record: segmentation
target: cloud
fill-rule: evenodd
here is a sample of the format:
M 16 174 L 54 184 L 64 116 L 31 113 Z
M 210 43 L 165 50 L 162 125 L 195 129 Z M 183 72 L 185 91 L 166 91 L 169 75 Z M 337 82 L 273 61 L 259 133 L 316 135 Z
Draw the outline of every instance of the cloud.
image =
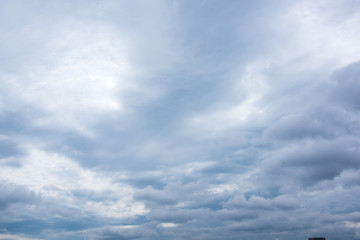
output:
M 285 148 L 274 154 L 269 160 L 265 160 L 264 165 L 269 165 L 265 171 L 278 176 L 281 180 L 281 176 L 292 178 L 305 184 L 313 184 L 319 181 L 327 179 L 332 179 L 340 174 L 344 170 L 358 168 L 360 164 L 358 160 L 359 152 L 355 149 L 358 144 L 358 141 L 354 139 L 340 139 L 336 141 L 326 142 L 309 142 L 293 147 Z
M 352 239 L 358 237 L 360 151 L 359 146 L 359 39 L 359 7 L 356 1 L 236 1 L 219 2 L 210 0 L 194 2 L 186 1 L 132 1 L 46 2 L 4 1 L 0 3 L 1 56 L 0 79 L 0 186 L 2 194 L 0 198 L 0 238 L 21 239 L 263 239 L 304 239 L 316 235 L 334 239 Z
M 359 105 L 360 101 L 359 96 L 359 90 L 360 78 L 359 80 L 360 71 L 359 73 L 360 62 L 355 62 L 345 67 L 340 69 L 339 69 L 333 73 L 333 78 L 335 81 L 336 86 L 332 94 L 332 96 L 336 102 L 340 103 L 340 105 L 346 109 L 353 108 L 357 110 L 359 109 Z
M 0 234 L 0 239 L 5 239 L 5 240 L 9 239 L 16 240 L 39 240 L 39 238 L 30 238 L 27 236 L 22 235 L 6 234 Z
M 35 193 L 20 185 L 17 185 L 10 182 L 6 182 L 2 181 L 0 184 L 1 195 L 0 200 L 0 210 L 4 210 L 10 206 L 10 205 L 19 203 L 30 204 L 37 199 L 37 197 Z
M 2 164 L 11 166 L 15 167 L 19 167 L 21 164 L 17 158 L 17 157 L 22 155 L 23 153 L 20 147 L 14 142 L 5 137 L 2 140 L 0 135 L 0 146 L 1 150 L 0 155 L 0 164 Z
M 154 189 L 150 186 L 149 186 L 134 195 L 134 198 L 138 200 L 142 200 L 155 202 L 162 205 L 165 204 L 173 204 L 177 202 L 176 197 L 174 196 L 169 196 L 167 195 L 163 192 L 159 190 Z
M 65 21 L 59 29 L 43 48 L 45 52 L 53 52 L 42 59 L 34 59 L 30 66 L 19 74 L 5 73 L 3 84 L 5 89 L 13 93 L 19 92 L 23 93 L 16 99 L 12 100 L 11 106 L 29 105 L 44 113 L 33 124 L 40 125 L 54 124 L 74 127 L 82 131 L 86 131 L 82 125 L 86 122 L 83 118 L 99 111 L 120 110 L 124 107 L 117 99 L 116 95 L 124 89 L 129 88 L 129 84 L 124 79 L 128 78 L 129 64 L 123 60 L 125 44 L 115 42 L 110 39 L 116 39 L 109 30 L 96 24 L 91 29 L 86 25 L 73 21 Z M 37 34 L 39 38 L 46 34 L 46 30 L 40 28 Z M 101 58 L 97 53 L 103 54 Z M 96 54 L 96 58 L 90 57 Z M 87 61 L 77 61 L 82 59 Z

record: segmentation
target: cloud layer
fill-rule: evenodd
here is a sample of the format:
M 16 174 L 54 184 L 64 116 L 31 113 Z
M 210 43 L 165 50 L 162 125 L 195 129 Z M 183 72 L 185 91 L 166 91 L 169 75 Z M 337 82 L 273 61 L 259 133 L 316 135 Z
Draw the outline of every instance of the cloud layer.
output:
M 202 1 L 165 1 L 137 1 L 1 1 L 0 6 L 0 62 L 0 239 L 254 239 L 305 239 L 309 237 L 324 236 L 331 240 L 360 239 L 360 47 L 360 5 L 359 1 Z

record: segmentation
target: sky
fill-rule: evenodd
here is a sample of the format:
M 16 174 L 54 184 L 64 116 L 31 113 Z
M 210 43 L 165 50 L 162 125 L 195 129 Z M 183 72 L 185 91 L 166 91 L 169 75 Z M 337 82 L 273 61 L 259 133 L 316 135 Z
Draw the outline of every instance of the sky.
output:
M 0 239 L 7 240 L 116 240 L 120 239 L 157 240 L 167 239 L 222 240 L 299 240 L 311 237 L 325 237 L 329 240 L 360 239 L 360 0 L 223 0 L 157 0 L 151 1 L 73 0 L 2 0 L 0 7 Z

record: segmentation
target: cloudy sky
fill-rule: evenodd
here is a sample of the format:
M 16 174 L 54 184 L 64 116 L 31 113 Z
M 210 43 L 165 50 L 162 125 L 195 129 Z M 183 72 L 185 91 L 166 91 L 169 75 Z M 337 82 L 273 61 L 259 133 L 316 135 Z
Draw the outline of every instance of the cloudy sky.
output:
M 178 0 L 130 1 L 2 0 L 0 7 L 0 239 L 22 240 L 129 239 L 283 240 L 288 239 L 301 240 L 322 235 L 329 240 L 360 239 L 360 0 L 224 0 Z

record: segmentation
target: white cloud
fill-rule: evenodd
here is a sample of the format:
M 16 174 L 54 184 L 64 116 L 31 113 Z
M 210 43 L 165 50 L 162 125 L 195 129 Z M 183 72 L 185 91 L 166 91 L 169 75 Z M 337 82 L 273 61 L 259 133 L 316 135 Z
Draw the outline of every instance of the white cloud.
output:
M 320 68 L 326 66 L 334 69 L 351 63 L 359 59 L 360 53 L 360 48 L 357 43 L 360 39 L 360 30 L 359 26 L 360 20 L 358 14 L 352 14 L 344 15 L 343 11 L 349 11 L 344 9 L 352 4 L 347 5 L 344 1 L 302 1 L 295 4 L 292 8 L 284 17 L 281 22 L 283 27 L 294 41 L 290 41 L 294 51 L 283 51 L 286 55 L 283 56 L 285 62 L 291 55 L 294 59 L 303 56 L 303 61 L 297 62 L 296 66 L 305 71 L 311 69 Z
M 14 240 L 40 240 L 40 238 L 36 238 L 28 237 L 24 235 L 8 234 L 1 234 L 0 232 L 0 239 L 9 240 L 9 239 Z
M 45 116 L 36 119 L 35 124 L 52 126 L 56 125 L 74 128 L 83 133 L 89 133 L 88 124 L 94 123 L 100 117 L 108 112 L 125 110 L 123 95 L 129 91 L 136 91 L 136 85 L 132 78 L 136 75 L 136 71 L 129 61 L 126 41 L 119 36 L 115 29 L 97 22 L 83 23 L 75 20 L 63 22 L 58 28 L 58 32 L 52 32 L 52 36 L 46 36 L 47 31 L 37 32 L 38 38 L 44 38 L 48 41 L 45 47 L 48 53 L 42 57 L 36 56 L 33 61 L 19 75 L 8 75 L 3 83 L 5 88 L 18 98 L 12 100 L 12 106 L 22 106 L 27 105 L 45 112 Z
M 234 105 L 232 101 L 230 105 L 221 106 L 221 108 L 198 114 L 190 119 L 189 126 L 192 132 L 201 131 L 200 136 L 216 136 L 220 133 L 228 130 L 234 127 L 245 128 L 257 123 L 261 123 L 266 116 L 266 109 L 259 104 L 263 96 L 269 91 L 269 87 L 267 81 L 265 73 L 269 68 L 269 63 L 266 61 L 258 61 L 249 64 L 241 71 L 236 72 L 233 77 L 236 83 L 232 90 L 236 95 L 235 99 L 238 103 Z
M 171 228 L 179 226 L 181 224 L 171 223 L 161 223 L 157 225 L 164 228 Z
M 31 148 L 28 155 L 23 158 L 21 168 L 16 168 L 9 166 L 3 166 L 0 171 L 1 180 L 10 182 L 24 186 L 43 197 L 46 202 L 55 199 L 62 205 L 91 213 L 100 216 L 114 218 L 122 218 L 134 216 L 138 214 L 142 214 L 146 212 L 143 204 L 135 202 L 131 199 L 134 192 L 134 188 L 122 183 L 116 183 L 112 180 L 117 176 L 106 175 L 97 173 L 95 171 L 83 169 L 79 164 L 68 158 L 54 153 L 49 153 L 35 148 Z M 91 196 L 98 196 L 99 200 L 95 199 L 91 199 Z

